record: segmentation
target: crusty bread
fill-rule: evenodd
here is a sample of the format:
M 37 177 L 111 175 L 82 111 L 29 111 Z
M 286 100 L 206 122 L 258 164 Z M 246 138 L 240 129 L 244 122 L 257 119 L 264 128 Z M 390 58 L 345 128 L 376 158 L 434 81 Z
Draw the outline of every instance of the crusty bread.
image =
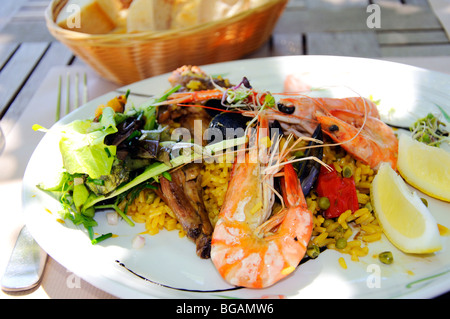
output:
M 174 0 L 133 0 L 128 9 L 127 16 L 127 32 L 154 31 L 166 30 L 170 28 L 172 5 Z
M 250 0 L 250 7 L 253 8 L 260 6 L 267 3 L 270 0 Z
M 174 29 L 189 27 L 199 24 L 218 20 L 224 18 L 230 17 L 250 8 L 250 0 L 175 0 L 172 12 L 172 19 L 171 28 Z
M 171 28 L 173 29 L 184 28 L 194 26 L 201 23 L 201 10 L 204 0 L 174 0 L 174 4 L 172 10 L 172 17 Z M 213 1 L 215 0 L 208 0 Z
M 215 21 L 224 18 L 228 18 L 250 8 L 251 2 L 250 0 L 203 0 L 202 11 L 202 22 L 206 22 Z
M 233 16 L 245 10 L 261 5 L 270 0 L 68 0 L 57 16 L 56 23 L 63 28 L 91 34 L 135 32 L 150 31 L 160 31 L 172 29 L 181 29 Z
M 58 14 L 56 22 L 60 27 L 74 31 L 92 34 L 99 34 L 111 32 L 116 27 L 116 23 L 121 6 L 120 0 L 68 0 L 65 5 Z

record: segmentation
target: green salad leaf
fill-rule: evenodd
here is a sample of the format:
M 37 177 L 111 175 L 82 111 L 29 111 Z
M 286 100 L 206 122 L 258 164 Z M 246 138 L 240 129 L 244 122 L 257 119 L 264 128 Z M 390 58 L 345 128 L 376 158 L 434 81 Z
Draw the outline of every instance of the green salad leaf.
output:
M 103 175 L 109 175 L 116 155 L 116 146 L 107 145 L 103 142 L 107 135 L 117 132 L 114 116 L 114 112 L 111 108 L 107 107 L 103 111 L 103 115 L 100 122 L 94 122 L 91 120 L 77 120 L 65 126 L 62 130 L 62 137 L 59 145 L 65 169 L 71 174 L 87 174 L 91 179 L 96 179 Z
M 246 142 L 246 136 L 242 137 L 223 141 L 217 143 L 208 145 L 204 147 L 199 147 L 203 151 L 195 151 L 185 155 L 181 155 L 171 160 L 169 165 L 160 162 L 156 162 L 148 166 L 144 171 L 129 182 L 119 187 L 107 196 L 90 197 L 84 204 L 85 209 L 91 207 L 97 203 L 117 196 L 147 181 L 152 178 L 156 179 L 164 173 L 178 166 L 206 158 L 213 155 L 217 152 L 241 145 Z

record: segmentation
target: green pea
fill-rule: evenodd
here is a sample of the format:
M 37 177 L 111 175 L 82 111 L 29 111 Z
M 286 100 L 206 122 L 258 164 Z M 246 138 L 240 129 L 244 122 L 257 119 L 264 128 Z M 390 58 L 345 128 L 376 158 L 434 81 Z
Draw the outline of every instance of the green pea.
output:
M 379 254 L 379 258 L 380 262 L 381 262 L 385 264 L 392 264 L 394 260 L 392 252 L 388 251 L 386 251 Z
M 320 209 L 325 210 L 329 208 L 330 206 L 330 200 L 326 197 L 320 197 L 318 201 L 318 205 Z
M 327 219 L 322 223 L 322 227 L 326 227 L 325 228 L 332 224 L 333 223 L 335 222 L 331 219 Z
M 350 178 L 353 174 L 353 173 L 352 169 L 348 166 L 344 166 L 342 173 L 344 178 Z
M 318 257 L 320 253 L 320 249 L 317 245 L 313 244 L 311 245 L 309 245 L 307 249 L 307 255 L 311 258 L 316 258 Z
M 340 238 L 336 240 L 336 244 L 335 245 L 337 249 L 344 249 L 347 245 L 347 240 L 344 238 Z

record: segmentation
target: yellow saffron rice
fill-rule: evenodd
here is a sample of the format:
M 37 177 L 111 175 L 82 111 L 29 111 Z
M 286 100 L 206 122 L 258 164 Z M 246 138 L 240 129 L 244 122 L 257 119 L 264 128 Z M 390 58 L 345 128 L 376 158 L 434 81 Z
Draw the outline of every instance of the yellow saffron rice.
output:
M 153 190 L 149 189 L 143 189 L 135 199 L 128 207 L 127 211 L 127 215 L 131 216 L 132 220 L 137 223 L 145 223 L 146 234 L 154 235 L 158 234 L 160 230 L 165 229 L 170 230 L 179 230 L 179 237 L 184 237 L 185 233 L 182 228 L 181 224 L 179 224 L 173 212 Z
M 313 191 L 306 197 L 308 208 L 313 214 L 313 232 L 309 247 L 335 249 L 339 252 L 350 255 L 352 261 L 358 261 L 360 257 L 366 256 L 369 252 L 368 243 L 376 241 L 381 239 L 382 230 L 372 210 L 370 203 L 370 185 L 376 173 L 370 167 L 355 159 L 341 150 L 337 152 L 334 148 L 324 147 L 324 162 L 335 168 L 338 173 L 342 172 L 344 167 L 350 167 L 356 185 L 358 201 L 360 205 L 360 209 L 353 213 L 349 209 L 337 218 L 331 219 L 324 218 L 318 204 L 318 195 Z M 180 237 L 186 236 L 171 210 L 151 189 L 144 189 L 128 208 L 127 213 L 136 223 L 145 223 L 146 233 L 154 235 L 163 229 L 170 230 L 178 230 Z M 223 203 L 228 184 L 232 164 L 222 160 L 209 163 L 205 163 L 201 173 L 202 177 L 203 197 L 205 206 L 208 212 L 213 227 L 217 220 L 220 208 Z M 336 242 L 341 238 L 345 239 L 347 245 L 343 248 L 336 248 Z
M 128 206 L 127 213 L 137 223 L 145 223 L 146 233 L 153 235 L 157 234 L 160 230 L 165 229 L 169 231 L 178 230 L 180 237 L 184 237 L 185 233 L 169 206 L 151 189 L 143 189 L 133 202 Z M 208 212 L 211 223 L 214 226 L 217 220 L 220 208 L 223 203 L 228 184 L 230 171 L 232 164 L 221 162 L 205 163 L 201 172 L 203 192 L 203 198 L 205 206 Z
M 359 257 L 367 256 L 369 252 L 368 243 L 376 241 L 381 239 L 382 230 L 372 210 L 370 202 L 370 186 L 376 173 L 368 166 L 346 154 L 342 151 L 338 152 L 329 147 L 324 147 L 324 162 L 331 166 L 338 172 L 342 172 L 344 167 L 350 167 L 355 182 L 360 209 L 352 213 L 349 209 L 337 218 L 327 220 L 323 217 L 319 208 L 317 194 L 313 191 L 307 198 L 308 209 L 314 214 L 313 224 L 313 232 L 310 244 L 310 248 L 314 245 L 320 248 L 325 247 L 331 249 L 335 249 L 351 256 L 351 260 L 355 261 L 359 261 Z M 337 248 L 336 243 L 341 237 L 346 243 L 345 247 L 340 246 Z

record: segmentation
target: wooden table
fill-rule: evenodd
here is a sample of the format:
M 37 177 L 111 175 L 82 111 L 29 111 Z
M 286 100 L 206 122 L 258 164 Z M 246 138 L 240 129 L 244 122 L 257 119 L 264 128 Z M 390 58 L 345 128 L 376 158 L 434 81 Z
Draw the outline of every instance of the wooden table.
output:
M 290 0 L 269 41 L 255 52 L 242 58 L 290 55 L 338 55 L 379 58 L 402 62 L 449 73 L 450 59 L 449 21 L 450 3 L 444 0 Z M 18 121 L 48 73 L 58 67 L 64 68 L 68 66 L 86 68 L 84 62 L 77 58 L 64 46 L 54 40 L 47 30 L 44 19 L 44 11 L 50 0 L 3 0 L 0 9 L 0 124 L 6 135 L 7 144 L 13 133 L 17 134 Z M 55 261 L 49 258 L 41 287 L 33 291 L 19 294 L 10 294 L 0 293 L 0 298 L 115 298 L 108 294 L 75 277 Z M 4 170 L 0 175 L 1 190 L 11 192 L 3 197 L 9 204 L 8 212 L 2 211 L 2 220 L 8 220 L 0 227 L 0 242 L 8 244 L 1 247 L 0 272 L 2 274 L 22 222 L 20 218 L 20 189 L 23 166 L 15 172 L 14 178 L 2 178 Z M 370 28 L 367 21 L 371 13 L 369 5 L 376 5 L 380 12 L 379 27 Z M 91 98 L 118 87 L 116 84 L 104 81 L 101 90 L 89 93 Z M 67 282 L 75 279 L 79 289 L 69 289 Z M 25 157 L 31 154 L 25 153 Z

